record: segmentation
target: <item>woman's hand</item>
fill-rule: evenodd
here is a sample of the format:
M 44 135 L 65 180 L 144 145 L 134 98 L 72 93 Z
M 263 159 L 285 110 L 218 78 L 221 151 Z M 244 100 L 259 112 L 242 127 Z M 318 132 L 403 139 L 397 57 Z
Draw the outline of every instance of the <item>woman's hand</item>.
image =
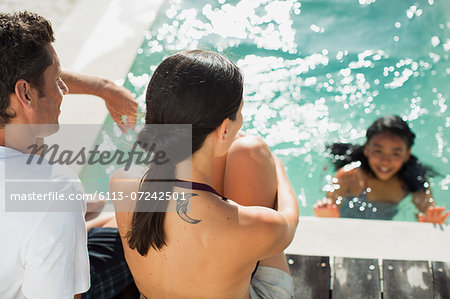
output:
M 450 211 L 448 211 L 444 213 L 445 209 L 445 207 L 433 206 L 429 206 L 425 214 L 421 213 L 419 214 L 418 219 L 419 222 L 427 222 L 437 224 L 444 224 L 446 220 L 450 213 Z
M 330 199 L 329 198 L 325 198 L 321 200 L 320 200 L 313 206 L 314 212 L 317 217 L 340 217 L 340 214 L 339 209 L 335 203 Z

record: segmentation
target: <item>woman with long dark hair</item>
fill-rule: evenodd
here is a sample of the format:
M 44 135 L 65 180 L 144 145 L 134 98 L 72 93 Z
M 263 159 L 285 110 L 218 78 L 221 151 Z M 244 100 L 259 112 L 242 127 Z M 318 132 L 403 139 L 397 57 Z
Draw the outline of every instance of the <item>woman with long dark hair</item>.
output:
M 242 108 L 243 80 L 239 69 L 228 59 L 214 52 L 198 50 L 180 52 L 167 58 L 156 69 L 148 86 L 146 100 L 146 121 L 148 125 L 139 135 L 138 139 L 145 149 L 157 145 L 152 149 L 156 158 L 156 150 L 168 154 L 165 163 L 152 163 L 149 168 L 135 168 L 129 171 L 122 170 L 115 173 L 110 184 L 110 192 L 122 192 L 125 198 L 137 198 L 136 194 L 171 194 L 171 200 L 135 200 L 132 212 L 121 212 L 116 203 L 116 216 L 124 247 L 125 255 L 139 291 L 149 298 L 292 298 L 293 284 L 282 252 L 292 240 L 298 221 L 298 208 L 296 198 L 280 160 L 272 156 L 266 145 L 256 139 L 246 136 L 236 136 L 242 124 Z M 181 127 L 169 128 L 160 132 L 151 126 L 177 124 Z M 192 134 L 181 128 L 183 124 L 192 125 Z M 257 203 L 257 196 L 267 206 L 248 206 Z M 191 151 L 179 150 L 188 143 Z M 235 197 L 246 206 L 234 202 Z M 225 193 L 226 197 L 220 194 L 214 187 Z M 256 170 L 249 175 L 249 170 Z

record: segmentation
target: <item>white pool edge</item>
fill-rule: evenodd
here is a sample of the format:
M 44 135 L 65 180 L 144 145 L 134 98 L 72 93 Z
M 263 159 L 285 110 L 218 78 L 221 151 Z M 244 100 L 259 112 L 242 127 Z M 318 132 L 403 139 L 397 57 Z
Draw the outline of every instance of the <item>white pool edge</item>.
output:
M 285 252 L 295 254 L 321 256 L 330 256 L 360 258 L 375 258 L 399 260 L 413 260 L 450 261 L 450 230 L 448 226 L 440 226 L 427 223 L 354 219 L 336 218 L 321 218 L 310 216 L 302 216 L 299 220 L 299 224 L 294 239 Z
M 149 28 L 164 0 L 129 1 L 121 0 L 80 0 L 71 13 L 60 26 L 54 28 L 56 41 L 54 45 L 61 61 L 62 69 L 74 72 L 95 75 L 115 81 L 124 81 L 135 59 L 138 50 L 145 38 L 145 33 Z M 64 98 L 61 108 L 61 113 L 59 120 L 61 124 L 97 124 L 96 129 L 83 132 L 83 146 L 89 149 L 93 145 L 108 114 L 106 107 L 103 101 L 93 96 L 79 95 L 69 95 Z M 81 166 L 73 166 L 74 170 L 79 174 L 82 168 Z

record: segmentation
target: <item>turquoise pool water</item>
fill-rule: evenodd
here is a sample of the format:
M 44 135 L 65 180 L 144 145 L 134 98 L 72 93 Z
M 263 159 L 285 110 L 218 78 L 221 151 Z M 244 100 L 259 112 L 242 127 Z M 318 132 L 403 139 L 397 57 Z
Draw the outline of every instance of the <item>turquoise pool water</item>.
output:
M 244 131 L 263 136 L 271 148 L 285 163 L 292 183 L 299 197 L 301 215 L 313 215 L 312 205 L 326 193 L 322 189 L 333 172 L 324 151 L 326 144 L 334 142 L 364 143 L 365 130 L 379 115 L 397 113 L 406 119 L 418 137 L 412 153 L 443 175 L 432 179 L 431 184 L 437 203 L 450 209 L 449 189 L 450 179 L 449 166 L 450 150 L 448 146 L 450 121 L 448 98 L 450 94 L 450 1 L 333 0 L 317 1 L 276 1 L 262 0 L 220 1 L 169 0 L 164 3 L 147 33 L 124 85 L 136 95 L 143 108 L 145 88 L 154 70 L 164 57 L 181 50 L 199 48 L 217 51 L 229 57 L 241 67 L 245 77 L 244 100 Z M 416 210 L 409 199 L 404 199 L 396 220 L 415 221 Z M 108 119 L 99 141 L 127 145 L 112 134 L 112 121 Z M 82 177 L 90 190 L 89 180 L 99 174 L 83 171 Z M 115 169 L 110 167 L 99 172 L 110 174 Z

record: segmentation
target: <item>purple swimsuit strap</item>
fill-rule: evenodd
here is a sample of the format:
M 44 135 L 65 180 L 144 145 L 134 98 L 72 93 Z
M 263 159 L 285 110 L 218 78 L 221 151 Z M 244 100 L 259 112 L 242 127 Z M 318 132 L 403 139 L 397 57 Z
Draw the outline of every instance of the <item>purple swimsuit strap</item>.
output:
M 228 199 L 222 195 L 218 192 L 212 187 L 206 184 L 202 183 L 189 181 L 181 180 L 176 179 L 175 181 L 174 179 L 175 185 L 174 183 L 175 186 L 184 188 L 188 189 L 204 191 L 210 192 L 222 198 L 222 200 L 226 201 Z

